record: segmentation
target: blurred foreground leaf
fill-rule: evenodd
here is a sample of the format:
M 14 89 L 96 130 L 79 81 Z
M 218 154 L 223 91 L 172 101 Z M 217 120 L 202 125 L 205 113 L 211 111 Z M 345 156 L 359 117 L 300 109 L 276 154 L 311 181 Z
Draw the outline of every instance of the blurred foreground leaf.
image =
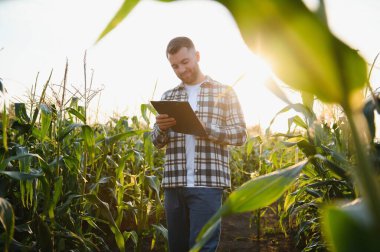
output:
M 266 206 L 277 200 L 292 184 L 308 161 L 309 160 L 304 160 L 288 168 L 270 173 L 266 175 L 258 177 L 244 184 L 236 190 L 232 192 L 221 208 L 218 211 L 205 225 L 199 234 L 196 241 L 197 242 L 191 250 L 192 252 L 199 251 L 202 247 L 209 239 L 220 222 L 221 217 L 233 214 L 234 213 L 240 213 L 255 210 Z
M 355 92 L 365 86 L 367 72 L 365 60 L 354 50 L 342 42 L 331 33 L 324 21 L 308 9 L 301 0 L 273 0 L 269 1 L 251 0 L 218 0 L 230 10 L 236 21 L 247 45 L 256 53 L 261 54 L 268 60 L 274 72 L 282 81 L 296 89 L 317 95 L 319 99 L 328 102 L 336 102 L 347 107 L 350 100 L 352 106 L 356 96 Z
M 323 219 L 322 223 L 324 230 L 325 237 L 329 241 L 332 251 L 347 252 L 363 251 L 372 252 L 379 251 L 380 246 L 379 231 L 376 231 L 376 226 L 373 218 L 367 206 L 361 200 L 356 200 L 341 207 L 335 205 L 326 207 L 323 212 Z

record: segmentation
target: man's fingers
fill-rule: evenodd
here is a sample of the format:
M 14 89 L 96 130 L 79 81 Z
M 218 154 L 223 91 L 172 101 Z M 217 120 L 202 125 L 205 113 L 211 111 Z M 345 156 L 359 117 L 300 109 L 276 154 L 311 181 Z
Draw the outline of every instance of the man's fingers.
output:
M 160 114 L 156 116 L 156 123 L 159 127 L 162 130 L 166 130 L 171 127 L 177 124 L 174 118 L 172 117 L 170 117 L 166 114 Z
M 158 114 L 156 117 L 156 119 L 161 119 L 168 118 L 170 117 L 166 114 Z
M 161 122 L 157 124 L 160 126 L 164 126 L 168 127 L 173 126 L 176 124 L 176 121 L 170 121 L 168 122 Z
M 155 121 L 158 123 L 166 123 L 175 122 L 175 119 L 173 118 L 169 118 L 165 119 L 159 119 Z

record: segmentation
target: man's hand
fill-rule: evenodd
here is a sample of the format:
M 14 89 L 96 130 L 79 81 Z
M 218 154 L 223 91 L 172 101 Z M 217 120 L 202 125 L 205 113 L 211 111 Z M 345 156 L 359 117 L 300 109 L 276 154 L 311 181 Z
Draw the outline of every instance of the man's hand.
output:
M 177 124 L 174 118 L 172 117 L 170 117 L 166 114 L 160 114 L 156 116 L 156 123 L 160 129 L 160 130 L 165 131 L 169 129 L 171 127 Z

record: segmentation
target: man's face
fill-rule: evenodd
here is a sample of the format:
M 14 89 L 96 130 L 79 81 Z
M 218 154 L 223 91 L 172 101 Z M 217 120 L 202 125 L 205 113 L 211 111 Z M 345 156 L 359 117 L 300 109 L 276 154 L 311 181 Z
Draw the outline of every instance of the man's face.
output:
M 175 73 L 180 80 L 187 84 L 196 84 L 199 73 L 199 64 L 198 66 L 199 58 L 199 52 L 196 52 L 195 49 L 189 49 L 183 46 L 177 53 L 173 54 L 168 54 L 168 59 Z

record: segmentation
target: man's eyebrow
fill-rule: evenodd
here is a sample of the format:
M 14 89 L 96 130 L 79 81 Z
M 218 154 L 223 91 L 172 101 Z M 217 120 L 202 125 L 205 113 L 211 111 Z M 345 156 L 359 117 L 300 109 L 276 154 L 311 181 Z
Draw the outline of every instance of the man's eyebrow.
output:
M 190 60 L 188 59 L 190 58 L 185 58 L 181 60 L 180 63 L 184 63 L 184 61 Z M 179 64 L 171 64 L 172 67 L 177 65 Z

